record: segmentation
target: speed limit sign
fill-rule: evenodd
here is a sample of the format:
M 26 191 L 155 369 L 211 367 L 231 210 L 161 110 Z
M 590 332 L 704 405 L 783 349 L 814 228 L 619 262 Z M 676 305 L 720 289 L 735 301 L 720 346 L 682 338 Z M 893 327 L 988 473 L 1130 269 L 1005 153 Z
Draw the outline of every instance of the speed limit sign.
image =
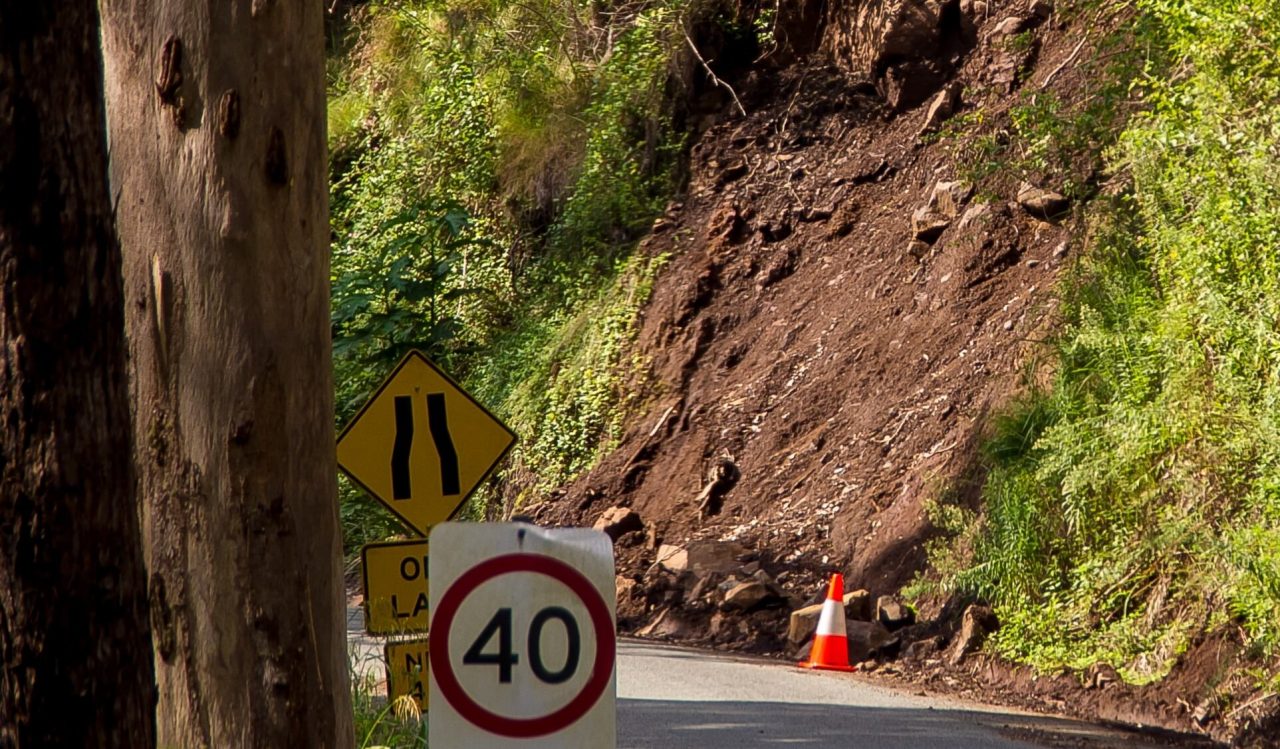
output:
M 443 523 L 433 529 L 430 540 L 432 558 L 430 680 L 430 744 L 445 747 L 539 747 L 607 749 L 615 746 L 616 644 L 614 570 L 611 540 L 602 532 L 580 529 L 544 529 L 521 523 L 499 524 Z

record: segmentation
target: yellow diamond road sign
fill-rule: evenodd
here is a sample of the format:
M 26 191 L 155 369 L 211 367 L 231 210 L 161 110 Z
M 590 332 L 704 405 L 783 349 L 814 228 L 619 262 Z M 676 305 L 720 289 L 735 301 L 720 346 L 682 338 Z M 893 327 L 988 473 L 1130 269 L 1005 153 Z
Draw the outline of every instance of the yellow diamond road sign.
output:
M 388 507 L 411 528 L 425 536 L 434 525 L 450 518 L 487 476 L 516 441 L 513 433 L 419 352 L 411 350 L 340 435 L 337 444 L 338 466 L 357 484 Z

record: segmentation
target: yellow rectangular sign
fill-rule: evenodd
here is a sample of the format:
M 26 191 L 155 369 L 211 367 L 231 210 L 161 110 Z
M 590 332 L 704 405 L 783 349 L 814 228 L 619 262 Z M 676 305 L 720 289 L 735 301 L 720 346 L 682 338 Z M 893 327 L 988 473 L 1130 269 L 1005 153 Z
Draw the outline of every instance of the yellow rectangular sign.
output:
M 362 563 L 364 579 L 364 605 L 366 630 L 372 635 L 382 635 L 427 632 L 429 619 L 428 594 L 428 542 L 416 541 L 369 544 L 362 548 Z
M 429 640 L 424 638 L 418 640 L 395 642 L 388 642 L 385 648 L 387 668 L 388 701 L 393 702 L 401 696 L 408 695 L 416 701 L 420 710 L 426 712 L 428 705 L 428 680 L 429 672 L 428 649 Z

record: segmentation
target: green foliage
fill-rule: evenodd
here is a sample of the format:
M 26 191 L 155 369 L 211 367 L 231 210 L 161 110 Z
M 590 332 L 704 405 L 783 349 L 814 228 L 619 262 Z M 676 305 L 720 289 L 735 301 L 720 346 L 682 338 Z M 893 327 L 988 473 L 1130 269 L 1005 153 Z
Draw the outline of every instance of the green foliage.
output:
M 950 570 L 945 585 L 996 602 L 1005 625 L 991 642 L 996 651 L 1049 670 L 1109 661 L 1131 682 L 1162 678 L 1194 633 L 1228 614 L 1241 624 L 1262 656 L 1280 654 L 1280 113 L 1273 104 L 1280 99 L 1280 3 L 1215 0 L 1138 0 L 1142 48 L 1150 53 L 1140 81 L 1146 111 L 1132 119 L 1110 157 L 1112 171 L 1132 181 L 1132 191 L 1094 210 L 1094 236 L 1075 276 L 1064 284 L 1063 318 L 1045 388 L 1029 385 L 1027 395 L 996 423 L 985 454 L 990 470 L 982 520 L 962 530 L 935 554 Z M 1029 102 L 1013 118 L 1041 166 L 1073 163 L 1071 140 L 1059 129 L 1059 105 L 1052 99 Z
M 512 347 L 490 359 L 475 379 L 501 406 L 515 432 L 528 436 L 515 453 L 516 464 L 533 475 L 532 490 L 548 490 L 567 481 L 594 464 L 597 457 L 613 447 L 620 438 L 624 417 L 634 410 L 638 363 L 625 360 L 624 352 L 634 333 L 637 316 L 666 257 L 619 260 L 611 281 L 592 298 L 567 311 L 541 310 L 550 317 L 541 325 L 522 329 L 512 336 Z
M 365 669 L 353 663 L 351 669 L 352 700 L 355 735 L 360 749 L 375 749 L 380 746 L 389 749 L 427 749 L 427 721 L 410 698 L 403 697 L 393 703 L 388 701 L 383 693 L 377 689 L 377 679 L 370 674 L 363 673 Z M 374 671 L 381 671 L 382 664 L 373 664 Z
M 1134 106 L 1146 66 L 1153 64 L 1150 42 L 1159 35 L 1152 16 L 1140 14 L 1130 20 L 1111 22 L 1117 29 L 1111 32 L 1091 34 L 1075 52 L 1081 57 L 1070 65 L 1078 79 L 1062 92 L 1025 84 L 1007 114 L 995 116 L 979 108 L 953 118 L 925 140 L 954 141 L 953 155 L 962 178 L 977 185 L 996 174 L 1007 171 L 1019 178 L 1050 179 L 1075 201 L 1091 198 L 1104 168 L 1104 155 L 1114 144 Z M 1132 14 L 1132 3 L 1100 3 L 1095 0 L 1084 0 L 1059 7 L 1058 14 L 1079 18 L 1078 23 L 1088 28 L 1097 26 L 1102 14 Z M 1023 32 L 1005 41 L 1011 51 L 1025 53 L 1035 44 L 1035 32 Z
M 338 422 L 344 424 L 406 350 L 422 348 L 521 434 L 507 482 L 530 488 L 548 488 L 585 469 L 617 434 L 630 403 L 635 365 L 621 354 L 662 260 L 632 258 L 633 245 L 672 194 L 685 143 L 671 123 L 686 24 L 696 14 L 720 13 L 714 2 L 692 7 L 682 0 L 618 3 L 487 0 L 383 0 L 356 13 L 348 47 L 330 66 L 330 122 L 334 251 L 332 265 L 333 330 Z M 348 548 L 396 533 L 399 527 L 373 502 L 342 482 L 341 511 Z M 488 515 L 491 492 L 466 510 L 475 517 Z

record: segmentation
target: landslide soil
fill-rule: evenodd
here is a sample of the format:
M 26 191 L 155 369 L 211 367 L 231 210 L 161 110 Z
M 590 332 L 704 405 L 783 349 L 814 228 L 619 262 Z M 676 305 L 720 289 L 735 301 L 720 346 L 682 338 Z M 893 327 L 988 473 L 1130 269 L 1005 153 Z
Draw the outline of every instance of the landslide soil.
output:
M 1009 109 L 1030 95 L 1081 97 L 1099 19 L 1036 19 L 1024 4 L 965 4 L 961 43 L 938 53 L 948 74 L 930 87 L 963 90 L 957 110 L 941 134 L 922 132 L 932 96 L 913 106 L 894 105 L 890 81 L 836 65 L 820 52 L 785 66 L 758 65 L 732 80 L 747 115 L 725 107 L 695 140 L 687 188 L 642 242 L 641 252 L 670 257 L 642 314 L 632 351 L 647 364 L 631 385 L 648 400 L 619 444 L 589 473 L 535 506 L 520 508 L 544 524 L 589 525 L 615 505 L 635 509 L 646 527 L 618 538 L 619 628 L 714 646 L 787 656 L 786 623 L 790 609 L 820 599 L 830 572 L 843 571 L 847 588 L 892 595 L 926 567 L 925 544 L 935 533 L 925 503 L 942 495 L 975 508 L 983 473 L 977 450 L 992 413 L 1016 394 L 1053 324 L 1057 276 L 1071 266 L 1079 241 L 1078 209 L 1054 221 L 1027 212 L 1015 199 L 1024 178 L 1053 189 L 1052 176 L 1000 170 L 982 179 L 938 238 L 915 245 L 912 218 L 940 181 L 964 180 L 976 172 L 966 146 L 983 137 L 1007 138 Z M 1193 648 L 1166 683 L 1141 689 L 1076 675 L 1043 679 L 980 654 L 953 668 L 939 658 L 906 659 L 880 672 L 926 685 L 1038 709 L 1187 731 L 1205 731 L 1193 718 L 1200 693 L 1240 651 L 1239 640 L 1222 635 Z M 708 590 L 655 564 L 661 543 L 687 547 L 702 539 L 739 544 L 738 563 L 764 570 L 786 594 L 786 601 L 745 614 L 725 616 Z M 952 635 L 958 614 L 939 604 L 911 636 Z M 1014 38 L 997 30 L 1011 16 L 1026 19 L 1031 31 Z M 1240 738 L 1249 731 L 1217 729 L 1218 738 Z
M 921 133 L 929 101 L 899 112 L 884 101 L 883 83 L 812 58 L 784 68 L 756 68 L 734 84 L 749 113 L 743 118 L 727 110 L 692 147 L 689 187 L 641 243 L 641 252 L 670 257 L 643 312 L 632 351 L 648 364 L 634 385 L 648 401 L 616 448 L 586 475 L 535 506 L 520 508 L 545 523 L 591 524 L 612 505 L 637 510 L 648 529 L 618 540 L 619 570 L 644 583 L 659 543 L 686 545 L 699 538 L 737 542 L 798 600 L 817 600 L 831 571 L 844 571 L 847 589 L 866 588 L 876 595 L 895 592 L 925 566 L 924 542 L 933 534 L 924 503 L 945 490 L 972 500 L 981 475 L 975 451 L 990 414 L 1020 388 L 1020 369 L 1047 333 L 1054 307 L 1054 281 L 1073 255 L 1069 225 L 1031 215 L 1013 200 L 1022 176 L 1000 171 L 979 183 L 950 226 L 930 245 L 913 245 L 912 215 L 940 181 L 964 179 L 970 165 L 956 161 L 961 141 L 991 133 L 978 127 L 962 136 Z M 1045 24 L 1035 42 L 1020 49 L 992 31 L 1005 14 L 972 18 L 975 47 L 964 54 L 951 82 L 966 89 L 958 114 L 981 111 L 987 123 L 1004 119 L 1019 86 L 1034 86 L 1067 57 L 1077 39 L 1070 28 Z M 710 507 L 702 507 L 705 487 L 729 463 L 731 475 Z M 1065 97 L 1078 76 L 1070 68 L 1058 72 L 1048 90 Z M 625 623 L 639 627 L 658 607 L 629 612 Z M 767 637 L 753 640 L 755 649 L 776 649 Z

